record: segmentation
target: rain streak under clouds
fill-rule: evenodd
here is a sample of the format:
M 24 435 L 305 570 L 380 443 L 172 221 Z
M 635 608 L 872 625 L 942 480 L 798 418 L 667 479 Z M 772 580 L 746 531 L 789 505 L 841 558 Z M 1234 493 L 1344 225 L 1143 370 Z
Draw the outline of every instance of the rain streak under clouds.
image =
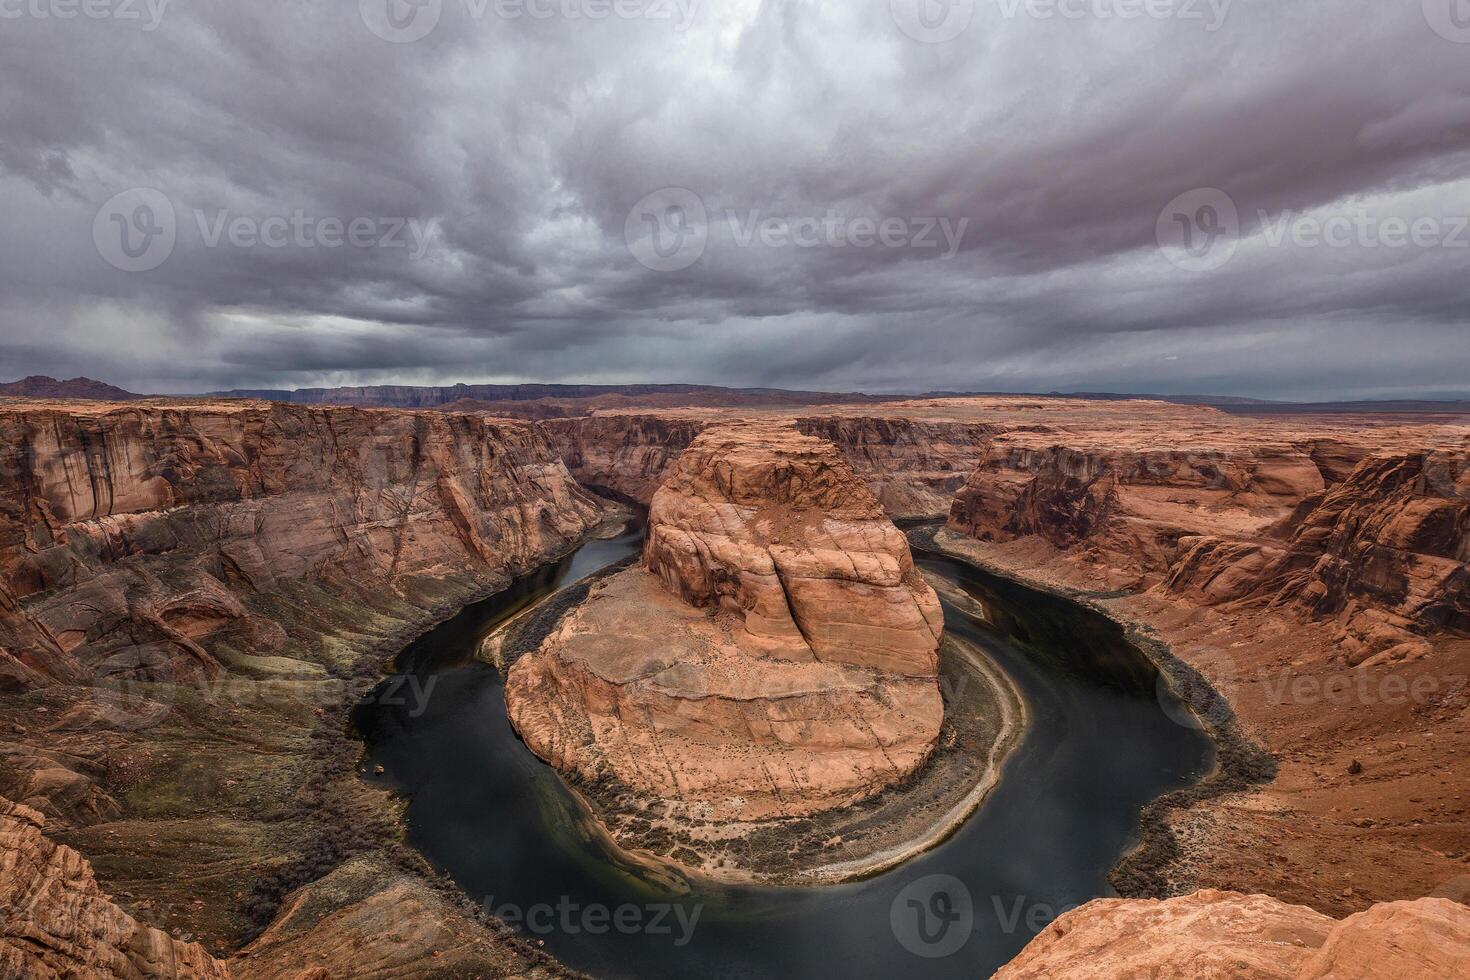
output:
M 0 0 L 0 377 L 87 374 L 139 391 L 461 381 L 690 382 L 873 391 L 1100 389 L 1299 398 L 1465 395 L 1470 383 L 1470 5 L 1461 0 L 856 0 Z

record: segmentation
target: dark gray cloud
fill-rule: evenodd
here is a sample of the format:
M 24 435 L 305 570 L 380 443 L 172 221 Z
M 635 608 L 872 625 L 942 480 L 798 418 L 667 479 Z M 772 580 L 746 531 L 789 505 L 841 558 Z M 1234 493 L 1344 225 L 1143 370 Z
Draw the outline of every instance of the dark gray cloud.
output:
M 691 381 L 880 390 L 1110 388 L 1301 397 L 1460 393 L 1469 388 L 1470 40 L 1428 0 L 1285 4 L 1272 0 L 1090 0 L 923 3 L 963 19 L 926 29 L 905 0 L 454 0 L 300 3 L 295 0 L 89 0 L 108 17 L 59 17 L 66 0 L 0 0 L 0 203 L 0 375 L 88 373 L 139 390 L 465 380 Z M 1158 245 L 1192 231 L 1196 261 Z M 1176 220 L 1165 205 L 1201 187 L 1225 193 L 1187 198 Z M 155 235 L 168 222 L 174 244 L 160 256 Z M 1225 199 L 1239 218 L 1201 209 Z

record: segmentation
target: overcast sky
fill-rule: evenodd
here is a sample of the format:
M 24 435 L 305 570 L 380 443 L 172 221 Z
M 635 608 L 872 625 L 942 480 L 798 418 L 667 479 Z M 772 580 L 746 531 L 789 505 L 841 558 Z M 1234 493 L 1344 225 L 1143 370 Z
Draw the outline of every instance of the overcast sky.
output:
M 139 391 L 458 381 L 695 382 L 872 391 L 1097 389 L 1311 398 L 1465 394 L 1470 382 L 1470 15 L 1458 0 L 782 0 L 0 0 L 0 376 L 87 374 Z

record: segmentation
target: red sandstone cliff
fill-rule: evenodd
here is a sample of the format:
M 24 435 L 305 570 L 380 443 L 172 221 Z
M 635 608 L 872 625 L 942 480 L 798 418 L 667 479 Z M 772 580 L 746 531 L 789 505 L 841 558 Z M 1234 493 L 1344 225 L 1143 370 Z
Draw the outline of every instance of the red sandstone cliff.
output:
M 829 440 L 839 448 L 890 516 L 896 519 L 942 517 L 948 513 L 952 498 L 978 463 L 994 435 L 1006 429 L 1002 423 L 900 418 L 896 416 L 802 416 L 796 423 L 801 432 Z
M 1227 445 L 1147 451 L 998 445 L 989 452 L 954 499 L 948 526 L 979 540 L 1005 545 L 1031 537 L 1084 569 L 1094 568 L 1112 584 L 1135 588 L 1157 586 L 1208 604 L 1235 602 L 1296 606 L 1310 617 L 1337 620 L 1351 664 L 1386 652 L 1390 660 L 1424 653 L 1412 634 L 1470 630 L 1470 452 L 1446 449 L 1390 454 L 1355 452 L 1317 441 L 1299 444 Z
M 777 422 L 709 428 L 676 460 L 652 502 L 643 568 L 629 569 L 602 583 L 541 647 L 512 667 L 506 690 L 510 717 L 532 750 L 591 784 L 608 777 L 642 794 L 692 805 L 702 817 L 724 821 L 808 815 L 870 796 L 913 772 L 933 749 L 942 718 L 936 655 L 942 623 L 938 599 L 914 569 L 906 542 L 834 447 Z
M 139 922 L 118 907 L 99 888 L 89 862 L 72 848 L 54 843 L 43 832 L 45 818 L 36 811 L 0 797 L 0 977 L 32 980 L 140 977 L 185 980 L 230 978 L 230 970 L 196 943 L 181 941 Z
M 1098 900 L 1060 916 L 995 976 L 996 980 L 1131 980 L 1142 977 L 1194 980 L 1447 980 L 1470 975 L 1470 908 L 1443 898 L 1381 904 L 1339 922 L 1303 906 L 1286 904 L 1265 896 L 1206 890 L 1166 901 Z
M 822 438 L 836 445 L 891 518 L 932 518 L 947 515 L 952 497 L 981 458 L 992 436 L 1005 428 L 1004 424 L 961 420 L 908 418 L 901 415 L 836 415 L 786 416 L 802 433 Z M 705 427 L 721 422 L 720 413 L 692 410 L 666 413 L 605 413 L 583 418 L 550 420 L 540 424 L 572 473 L 586 486 L 609 489 L 622 497 L 648 504 L 665 469 Z
M 650 502 L 666 467 L 689 445 L 707 423 L 700 419 L 637 414 L 609 414 L 541 422 L 540 427 L 571 473 L 585 486 L 603 489 L 625 499 L 646 505 Z
M 391 802 L 360 780 L 354 766 L 362 746 L 348 735 L 346 712 L 381 677 L 382 663 L 424 628 L 567 549 L 605 516 L 605 506 L 578 486 L 531 424 L 443 414 L 278 405 L 172 402 L 0 405 L 0 793 L 43 813 L 49 826 L 97 863 L 97 879 L 136 920 L 190 934 L 221 956 L 255 937 L 288 894 L 330 873 L 337 877 L 259 951 L 278 965 L 249 975 L 294 975 L 308 952 L 336 949 L 335 971 L 350 970 L 354 949 L 379 921 L 413 935 L 373 955 L 403 976 L 419 975 L 452 945 L 423 929 L 439 926 L 463 939 L 452 958 L 468 975 L 524 968 L 522 955 L 467 920 L 454 924 L 400 845 Z M 302 931 L 341 904 L 362 901 L 352 915 L 330 916 L 327 931 L 303 940 Z M 347 890 L 334 869 L 354 857 Z
M 600 517 L 599 505 L 575 484 L 531 425 L 458 416 L 242 403 L 238 405 L 148 405 L 128 408 L 0 410 L 0 683 L 22 688 L 54 681 L 86 682 L 114 656 L 142 658 L 137 667 L 183 679 L 218 673 L 223 658 L 278 650 L 285 641 L 283 627 L 264 599 L 295 582 L 323 581 L 411 593 L 422 584 L 456 576 L 471 579 L 528 568 L 575 539 Z

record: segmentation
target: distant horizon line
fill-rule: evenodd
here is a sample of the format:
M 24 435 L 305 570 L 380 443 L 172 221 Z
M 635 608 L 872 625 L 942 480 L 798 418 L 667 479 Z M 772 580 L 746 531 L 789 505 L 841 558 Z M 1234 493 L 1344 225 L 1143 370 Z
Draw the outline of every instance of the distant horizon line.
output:
M 339 391 L 387 389 L 430 391 L 459 389 L 488 391 L 522 389 L 568 389 L 585 394 L 539 394 L 521 400 L 550 397 L 593 398 L 588 392 L 635 395 L 645 393 L 715 392 L 807 396 L 829 395 L 880 401 L 906 399 L 976 397 L 1051 397 L 1103 400 L 1135 399 L 1221 406 L 1287 406 L 1384 405 L 1412 403 L 1453 405 L 1470 401 L 1470 392 L 1440 395 L 1360 397 L 1311 399 L 1271 398 L 1207 392 L 1165 393 L 1094 388 L 1082 389 L 1022 390 L 944 388 L 879 392 L 815 388 L 787 388 L 764 385 L 723 385 L 689 382 L 626 382 L 622 383 L 559 381 L 411 383 L 389 382 L 291 387 L 241 387 L 203 391 L 138 392 L 82 375 L 64 380 L 39 373 L 9 382 L 0 381 L 0 395 L 8 388 L 37 382 L 59 385 L 96 385 L 132 397 L 186 398 L 190 397 L 263 398 L 274 395 L 328 394 Z

